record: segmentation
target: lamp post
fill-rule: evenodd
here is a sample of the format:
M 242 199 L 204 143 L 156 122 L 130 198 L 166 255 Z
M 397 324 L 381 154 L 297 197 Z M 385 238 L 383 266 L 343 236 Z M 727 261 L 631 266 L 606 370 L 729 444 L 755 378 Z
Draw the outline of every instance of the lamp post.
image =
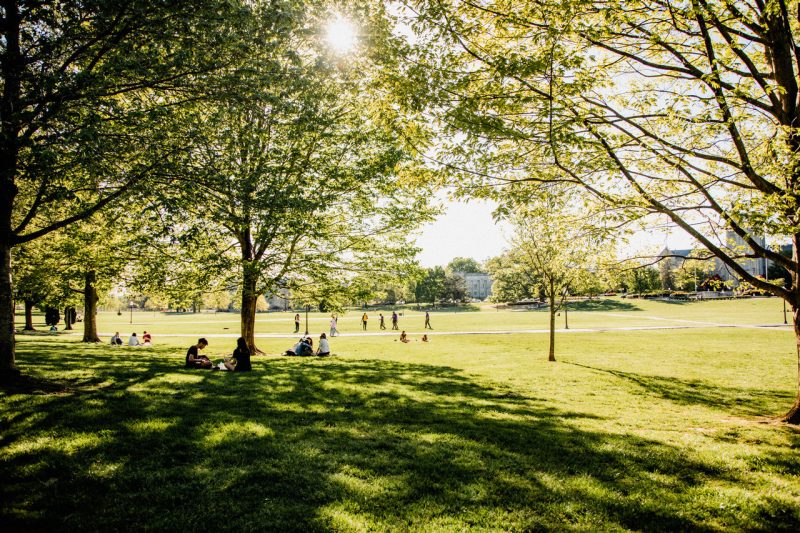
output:
M 568 303 L 567 299 L 568 295 L 568 290 L 566 287 L 564 290 L 564 305 L 565 325 L 565 329 L 569 329 L 568 322 Z
M 305 335 L 308 335 L 309 333 L 308 322 L 308 315 L 310 307 L 311 306 L 307 304 L 306 306 L 305 319 Z
M 132 302 L 131 301 L 129 305 L 130 311 L 130 324 L 132 324 L 133 310 L 135 304 Z

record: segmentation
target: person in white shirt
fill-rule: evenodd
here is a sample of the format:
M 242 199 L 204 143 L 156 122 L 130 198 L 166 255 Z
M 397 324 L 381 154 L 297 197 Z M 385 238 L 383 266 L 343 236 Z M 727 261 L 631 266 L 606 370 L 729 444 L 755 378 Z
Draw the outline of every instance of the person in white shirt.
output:
M 319 345 L 316 354 L 318 356 L 330 356 L 330 349 L 329 342 L 327 338 L 325 333 L 323 332 L 320 337 Z
M 139 340 L 135 332 L 133 333 L 132 333 L 129 339 L 128 344 L 130 346 L 139 346 L 140 344 Z

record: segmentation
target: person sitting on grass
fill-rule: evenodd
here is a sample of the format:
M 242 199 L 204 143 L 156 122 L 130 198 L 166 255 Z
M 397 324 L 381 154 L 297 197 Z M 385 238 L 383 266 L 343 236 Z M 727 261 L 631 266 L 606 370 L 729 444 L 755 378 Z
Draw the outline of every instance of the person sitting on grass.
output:
M 319 346 L 316 353 L 317 356 L 330 356 L 330 348 L 328 340 L 325 333 L 323 332 L 320 337 Z
M 186 368 L 203 369 L 208 369 L 212 368 L 212 361 L 205 356 L 199 354 L 199 350 L 201 350 L 208 346 L 208 341 L 204 338 L 200 338 L 197 343 L 197 344 L 190 347 L 187 352 L 186 359 Z
M 400 337 L 400 341 L 406 343 L 410 342 L 410 341 L 407 337 L 405 330 L 404 329 L 401 333 Z
M 140 344 L 139 340 L 136 333 L 134 331 L 129 338 L 128 345 L 131 346 L 139 346 Z
M 143 332 L 142 340 L 143 346 L 151 346 L 152 342 L 152 338 L 151 334 L 146 331 Z
M 427 334 L 424 334 L 421 340 L 423 341 L 421 342 L 429 342 L 429 338 L 428 338 Z
M 115 332 L 115 333 L 112 337 L 110 342 L 112 346 L 120 346 L 124 343 L 120 337 L 119 332 Z
M 225 358 L 224 365 L 227 370 L 239 372 L 252 370 L 250 358 L 250 351 L 244 338 L 240 336 L 237 340 L 237 346 L 230 358 Z

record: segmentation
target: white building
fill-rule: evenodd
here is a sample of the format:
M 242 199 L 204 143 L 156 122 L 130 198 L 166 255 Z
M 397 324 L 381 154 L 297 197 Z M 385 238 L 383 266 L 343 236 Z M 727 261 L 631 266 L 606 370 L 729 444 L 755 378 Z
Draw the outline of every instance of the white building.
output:
M 465 281 L 469 298 L 473 299 L 484 300 L 491 294 L 492 280 L 489 274 L 483 273 L 453 272 L 455 273 L 453 274 L 462 277 Z

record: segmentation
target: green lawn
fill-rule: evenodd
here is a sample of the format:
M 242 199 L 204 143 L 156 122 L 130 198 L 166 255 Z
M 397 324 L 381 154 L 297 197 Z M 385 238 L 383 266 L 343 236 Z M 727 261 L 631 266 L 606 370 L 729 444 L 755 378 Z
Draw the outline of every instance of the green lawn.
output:
M 773 420 L 793 402 L 797 367 L 793 336 L 787 328 L 703 328 L 614 332 L 613 327 L 677 324 L 682 320 L 745 324 L 782 324 L 782 306 L 777 299 L 676 304 L 621 300 L 585 305 L 569 314 L 571 328 L 605 328 L 602 332 L 558 334 L 556 363 L 546 363 L 546 334 L 444 335 L 448 331 L 519 331 L 546 327 L 547 312 L 492 311 L 431 314 L 435 330 L 428 344 L 419 341 L 423 317 L 410 311 L 402 318 L 415 341 L 403 345 L 393 336 L 347 336 L 334 339 L 331 359 L 256 357 L 250 375 L 182 370 L 181 365 L 189 335 L 236 333 L 239 325 L 233 315 L 163 316 L 134 312 L 135 328 L 153 330 L 157 341 L 152 350 L 83 345 L 75 336 L 19 336 L 18 358 L 27 380 L 0 392 L 0 530 L 254 530 L 427 531 L 572 529 L 587 530 L 728 530 L 797 531 L 800 525 L 800 432 Z M 259 345 L 269 353 L 279 353 L 291 343 L 293 314 L 259 315 L 258 333 L 286 333 L 286 338 L 259 338 Z M 101 330 L 130 331 L 129 316 L 101 315 Z M 231 351 L 235 339 L 213 338 L 207 352 L 216 357 Z M 359 312 L 348 313 L 341 322 L 343 332 L 357 332 Z M 314 331 L 327 329 L 324 315 L 313 315 Z

